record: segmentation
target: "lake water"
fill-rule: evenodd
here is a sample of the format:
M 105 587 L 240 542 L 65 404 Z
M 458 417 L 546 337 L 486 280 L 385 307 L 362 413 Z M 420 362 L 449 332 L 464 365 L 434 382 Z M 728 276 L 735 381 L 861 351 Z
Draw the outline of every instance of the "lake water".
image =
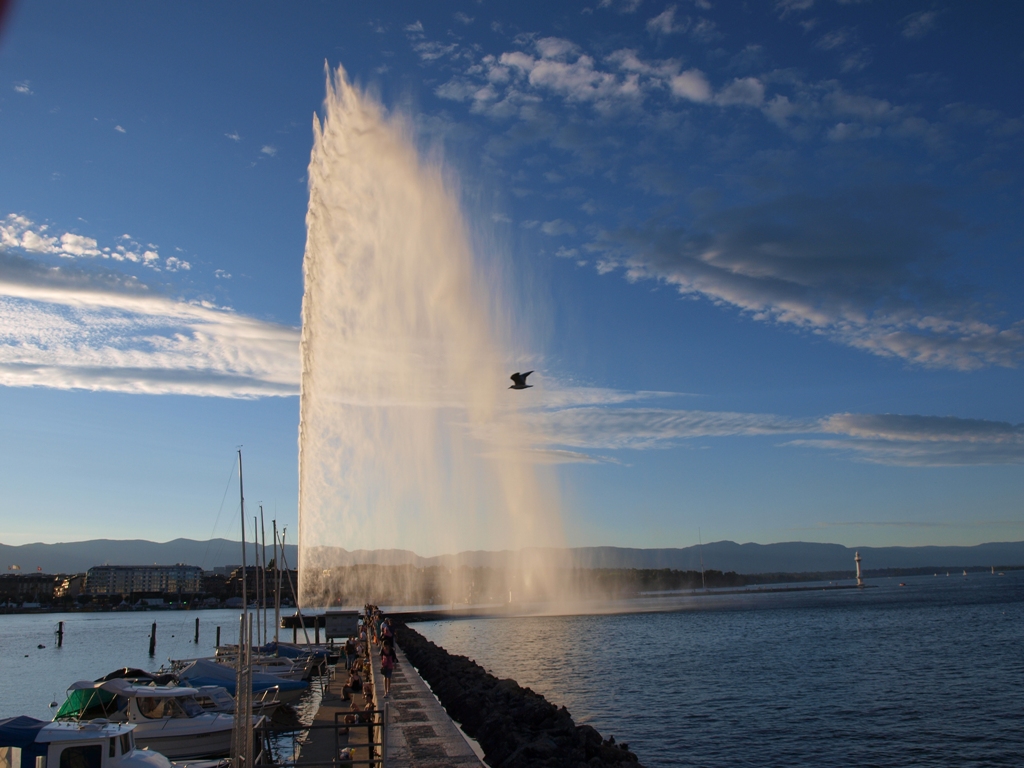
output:
M 871 581 L 871 589 L 667 598 L 630 604 L 637 608 L 672 607 L 672 612 L 449 621 L 414 624 L 417 629 L 452 652 L 472 657 L 499 677 L 510 677 L 568 708 L 578 723 L 588 723 L 630 745 L 645 766 L 1024 766 L 1024 572 L 1007 572 L 1005 577 L 985 575 L 926 577 Z M 0 717 L 26 714 L 43 719 L 52 718 L 51 700 L 60 701 L 72 681 L 97 678 L 123 665 L 153 670 L 167 659 L 213 654 L 215 627 L 221 625 L 224 643 L 237 638 L 237 611 L 0 615 Z M 159 624 L 156 657 L 147 656 L 151 622 Z M 62 618 L 65 622 L 65 647 L 56 649 L 52 631 Z M 306 718 L 317 704 L 311 695 L 299 715 Z M 200 644 L 192 643 L 196 615 L 201 621 Z
M 987 575 L 922 577 L 870 581 L 871 589 L 681 598 L 670 601 L 676 612 L 432 622 L 413 626 L 451 652 L 471 657 L 497 676 L 512 678 L 568 709 L 575 719 L 627 743 L 647 766 L 1024 766 L 1024 572 L 1008 572 L 1004 577 Z
M 214 655 L 217 625 L 221 627 L 222 643 L 238 643 L 239 610 L 212 610 L 194 612 L 182 611 L 0 615 L 0 719 L 23 714 L 49 721 L 57 710 L 49 706 L 51 702 L 63 703 L 67 688 L 75 681 L 96 679 L 124 666 L 153 671 L 169 660 Z M 295 725 L 297 721 L 308 724 L 319 706 L 320 690 L 315 681 L 302 698 L 291 705 L 293 712 L 275 712 L 275 721 Z M 292 735 L 282 734 L 271 739 L 276 757 L 290 759 L 298 742 Z M 66 623 L 63 648 L 57 648 L 54 636 L 57 623 L 62 620 Z M 156 653 L 152 658 L 148 654 L 150 630 L 153 622 L 157 623 Z M 200 618 L 200 643 L 193 643 L 196 617 Z M 281 640 L 291 640 L 291 631 L 281 630 Z M 273 615 L 267 624 L 273 637 Z

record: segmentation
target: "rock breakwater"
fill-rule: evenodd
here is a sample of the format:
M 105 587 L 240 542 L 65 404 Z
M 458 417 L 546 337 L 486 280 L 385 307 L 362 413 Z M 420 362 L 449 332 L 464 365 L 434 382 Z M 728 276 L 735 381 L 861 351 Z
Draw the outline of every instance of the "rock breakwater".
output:
M 576 725 L 565 707 L 557 708 L 542 696 L 510 679 L 498 679 L 472 660 L 449 653 L 401 622 L 396 622 L 395 629 L 398 644 L 440 701 L 447 712 L 484 750 L 486 762 L 494 768 L 591 768 L 640 766 L 637 756 L 629 751 L 626 744 L 616 744 L 613 737 L 605 739 L 592 726 Z

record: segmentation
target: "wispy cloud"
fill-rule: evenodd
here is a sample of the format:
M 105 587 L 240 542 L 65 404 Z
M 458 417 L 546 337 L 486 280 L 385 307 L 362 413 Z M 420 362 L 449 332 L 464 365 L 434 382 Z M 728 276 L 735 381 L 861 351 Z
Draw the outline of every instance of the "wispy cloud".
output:
M 296 395 L 298 390 L 298 330 L 246 317 L 227 309 L 156 295 L 139 282 L 106 271 L 84 272 L 72 266 L 47 267 L 13 254 L 0 252 L 0 385 L 153 394 L 178 394 L 242 398 Z
M 235 142 L 240 142 L 242 138 L 240 134 L 236 130 L 229 133 L 225 133 L 224 136 Z
M 648 20 L 646 24 L 646 28 L 649 33 L 653 35 L 666 35 L 685 31 L 688 26 L 688 20 L 684 20 L 682 23 L 676 21 L 676 15 L 677 7 L 674 5 L 668 7 L 658 15 Z
M 920 190 L 877 190 L 827 198 L 794 195 L 763 204 L 720 212 L 700 220 L 689 230 L 653 225 L 611 233 L 588 247 L 600 255 L 599 270 L 606 272 L 621 268 L 628 280 L 658 279 L 676 287 L 682 294 L 706 297 L 717 304 L 737 308 L 759 321 L 772 322 L 824 335 L 838 342 L 882 356 L 894 357 L 925 366 L 966 370 L 988 366 L 1017 366 L 1024 357 L 1024 320 L 1001 325 L 979 316 L 967 288 L 942 280 L 943 253 L 934 236 L 954 225 L 956 220 Z
M 114 128 L 115 131 L 124 134 L 128 133 L 127 132 L 125 128 L 124 128 L 120 125 L 115 125 Z
M 920 11 L 907 16 L 903 21 L 903 28 L 902 33 L 905 38 L 912 39 L 918 39 L 926 35 L 933 30 L 936 25 L 938 14 L 936 11 Z
M 276 156 L 278 151 L 276 147 L 271 145 L 265 145 L 261 148 L 260 152 L 265 155 L 272 157 Z
M 23 95 L 31 95 L 34 93 L 30 86 L 30 82 L 26 80 L 27 81 L 16 82 L 13 87 L 16 92 Z
M 576 233 L 576 227 L 569 222 L 560 219 L 556 219 L 541 224 L 540 228 L 543 233 L 552 236 L 556 236 Z
M 956 466 L 1024 464 L 1024 426 L 988 420 L 920 415 L 839 413 L 816 418 L 797 418 L 776 414 L 717 411 L 668 407 L 666 402 L 690 395 L 668 392 L 633 392 L 574 385 L 539 372 L 534 374 L 537 388 L 531 391 L 531 403 L 522 414 L 532 436 L 534 450 L 557 452 L 543 461 L 563 463 L 605 462 L 619 458 L 598 455 L 593 452 L 664 449 L 722 438 L 779 438 L 778 447 L 823 450 L 858 461 L 901 466 Z M 501 435 L 490 435 L 489 440 L 500 445 Z
M 914 415 L 884 414 L 836 414 L 821 421 L 821 432 L 848 436 L 852 440 L 810 439 L 795 441 L 791 444 L 847 453 L 870 462 L 916 466 L 1015 464 L 1024 462 L 1024 426 L 986 420 Z
M 685 439 L 745 435 L 789 434 L 813 431 L 815 423 L 771 415 L 681 410 L 658 408 L 622 408 L 578 407 L 536 413 L 531 416 L 538 434 L 547 435 L 553 444 L 581 449 L 585 448 L 610 450 L 663 448 Z
M 12 214 L 0 220 L 0 386 L 25 386 L 157 394 L 181 394 L 243 398 L 295 395 L 298 390 L 298 329 L 262 321 L 207 302 L 191 302 L 165 295 L 122 269 L 144 267 L 164 274 L 191 270 L 191 264 L 177 256 L 162 258 L 154 244 L 141 245 L 125 234 L 114 247 L 101 247 L 95 238 L 38 225 L 23 216 Z

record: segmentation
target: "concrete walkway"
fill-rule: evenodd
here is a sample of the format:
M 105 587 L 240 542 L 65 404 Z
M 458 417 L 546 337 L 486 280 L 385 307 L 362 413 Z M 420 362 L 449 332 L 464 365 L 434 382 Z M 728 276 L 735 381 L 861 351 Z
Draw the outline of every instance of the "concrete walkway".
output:
M 447 766 L 465 766 L 475 768 L 487 768 L 483 762 L 400 649 L 396 648 L 398 662 L 393 673 L 390 695 L 385 698 L 383 680 L 379 673 L 379 656 L 374 656 L 374 687 L 379 710 L 387 704 L 389 713 L 387 768 L 443 768 Z
M 354 750 L 354 758 L 366 761 L 369 757 L 368 743 L 371 727 L 367 725 L 352 725 L 338 733 L 334 729 L 336 712 L 342 718 L 350 712 L 352 701 L 347 701 L 342 698 L 342 690 L 348 676 L 343 664 L 339 664 L 335 675 L 326 688 L 319 709 L 314 717 L 312 725 L 299 749 L 299 753 L 296 761 L 299 765 L 318 766 L 336 764 L 338 750 L 347 747 Z M 365 704 L 363 694 L 353 693 L 352 698 L 360 708 Z

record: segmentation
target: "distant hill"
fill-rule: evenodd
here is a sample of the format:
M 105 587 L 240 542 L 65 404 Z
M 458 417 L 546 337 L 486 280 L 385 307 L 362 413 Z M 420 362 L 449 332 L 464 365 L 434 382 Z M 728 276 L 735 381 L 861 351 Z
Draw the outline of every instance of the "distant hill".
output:
M 238 565 L 242 561 L 241 543 L 221 538 L 203 541 L 180 538 L 167 542 L 153 542 L 145 540 L 118 540 L 102 539 L 86 541 L 49 544 L 37 543 L 15 546 L 0 544 L 0 572 L 6 572 L 11 565 L 19 565 L 23 573 L 32 572 L 40 568 L 47 573 L 73 573 L 84 572 L 94 565 L 165 565 L 179 563 L 200 566 L 207 570 L 226 565 Z M 286 546 L 286 560 L 293 569 L 297 562 L 297 547 L 290 544 Z M 251 542 L 247 548 L 248 563 L 252 564 L 254 552 Z M 268 562 L 271 557 L 268 545 Z
M 762 544 L 719 541 L 696 547 L 661 549 L 637 549 L 613 547 L 589 547 L 569 549 L 533 548 L 518 552 L 504 551 L 476 551 L 426 558 L 407 550 L 347 550 L 339 548 L 317 548 L 314 553 L 325 567 L 369 563 L 388 565 L 443 566 L 450 567 L 458 565 L 504 567 L 519 563 L 548 562 L 565 567 L 699 570 L 702 556 L 704 568 L 748 574 L 815 572 L 854 570 L 854 549 L 860 550 L 864 569 L 937 567 L 952 568 L 1024 565 L 1024 542 L 990 543 L 967 547 L 847 547 L 836 544 L 797 542 Z M 208 569 L 241 563 L 240 542 L 223 539 L 204 541 L 177 539 L 167 542 L 103 539 L 80 542 L 12 546 L 0 544 L 0 573 L 11 565 L 19 565 L 24 573 L 40 568 L 47 573 L 81 573 L 96 564 L 163 564 L 184 563 Z M 297 566 L 297 546 L 289 544 L 285 553 L 290 567 Z

